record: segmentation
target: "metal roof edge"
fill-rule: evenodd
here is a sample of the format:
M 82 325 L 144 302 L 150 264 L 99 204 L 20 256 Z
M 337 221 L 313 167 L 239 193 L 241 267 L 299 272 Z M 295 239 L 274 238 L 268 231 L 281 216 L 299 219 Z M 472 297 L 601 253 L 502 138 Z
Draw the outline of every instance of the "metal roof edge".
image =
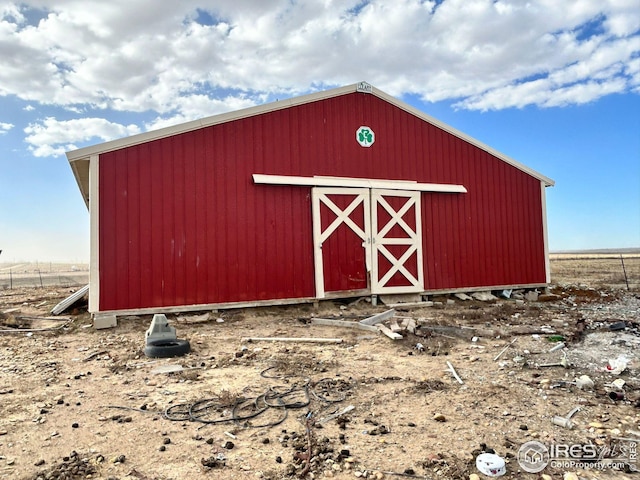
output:
M 372 86 L 372 94 L 400 108 L 445 131 L 483 150 L 541 181 L 547 186 L 555 186 L 555 181 L 531 168 L 498 151 L 478 140 L 470 136 L 406 103 Z

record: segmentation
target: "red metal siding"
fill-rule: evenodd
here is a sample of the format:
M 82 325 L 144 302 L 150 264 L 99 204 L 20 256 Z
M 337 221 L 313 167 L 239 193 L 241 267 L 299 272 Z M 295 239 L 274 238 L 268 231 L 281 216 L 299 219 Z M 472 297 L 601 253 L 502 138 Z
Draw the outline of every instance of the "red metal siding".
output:
M 354 93 L 205 128 L 100 155 L 99 170 L 100 205 L 99 222 L 100 310 L 246 301 L 315 296 L 310 188 L 252 184 L 252 173 L 311 176 L 315 175 L 414 180 L 421 182 L 462 184 L 469 190 L 466 194 L 423 193 L 422 200 L 423 255 L 426 290 L 545 282 L 540 181 L 468 143 L 370 94 Z M 374 129 L 376 142 L 370 149 L 358 146 L 354 131 L 363 124 Z

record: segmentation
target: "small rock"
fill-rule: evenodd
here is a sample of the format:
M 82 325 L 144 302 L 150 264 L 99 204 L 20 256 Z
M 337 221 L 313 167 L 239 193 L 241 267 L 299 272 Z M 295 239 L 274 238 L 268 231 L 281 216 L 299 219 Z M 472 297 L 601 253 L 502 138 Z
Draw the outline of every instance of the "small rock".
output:
M 159 451 L 163 452 L 166 451 L 166 447 L 165 445 L 161 445 L 159 448 Z
M 45 464 L 45 460 L 43 459 L 41 459 L 37 461 L 33 464 L 36 466 L 41 466 Z
M 446 417 L 442 414 L 435 414 L 433 418 L 436 421 L 440 422 L 444 422 L 446 421 Z
M 163 439 L 163 444 L 166 445 L 171 444 L 171 439 L 168 437 L 167 437 Z
M 572 472 L 566 472 L 564 475 L 563 479 L 566 480 L 579 480 L 579 478 L 577 474 Z
M 73 423 L 72 426 L 72 428 L 79 428 L 79 424 L 77 423 Z
M 541 476 L 542 480 L 552 480 L 552 477 L 550 475 L 546 474 L 542 474 Z
M 474 473 L 469 475 L 469 480 L 480 480 L 480 478 L 478 474 L 477 474 Z

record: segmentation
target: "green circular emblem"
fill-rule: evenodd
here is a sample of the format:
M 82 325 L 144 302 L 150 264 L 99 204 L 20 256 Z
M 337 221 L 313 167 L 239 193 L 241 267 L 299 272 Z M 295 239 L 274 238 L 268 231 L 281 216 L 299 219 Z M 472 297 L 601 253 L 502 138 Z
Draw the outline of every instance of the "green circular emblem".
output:
M 371 128 L 367 126 L 360 126 L 356 131 L 356 139 L 359 144 L 364 147 L 371 147 L 375 141 L 375 134 Z

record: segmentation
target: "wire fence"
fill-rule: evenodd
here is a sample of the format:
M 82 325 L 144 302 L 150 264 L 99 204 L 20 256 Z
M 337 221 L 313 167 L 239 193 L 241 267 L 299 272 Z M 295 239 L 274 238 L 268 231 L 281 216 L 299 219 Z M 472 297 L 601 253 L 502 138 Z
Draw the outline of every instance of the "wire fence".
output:
M 86 285 L 89 281 L 89 273 L 86 271 L 70 271 L 50 272 L 39 270 L 27 272 L 15 272 L 11 269 L 0 271 L 0 290 L 23 288 L 67 287 Z

